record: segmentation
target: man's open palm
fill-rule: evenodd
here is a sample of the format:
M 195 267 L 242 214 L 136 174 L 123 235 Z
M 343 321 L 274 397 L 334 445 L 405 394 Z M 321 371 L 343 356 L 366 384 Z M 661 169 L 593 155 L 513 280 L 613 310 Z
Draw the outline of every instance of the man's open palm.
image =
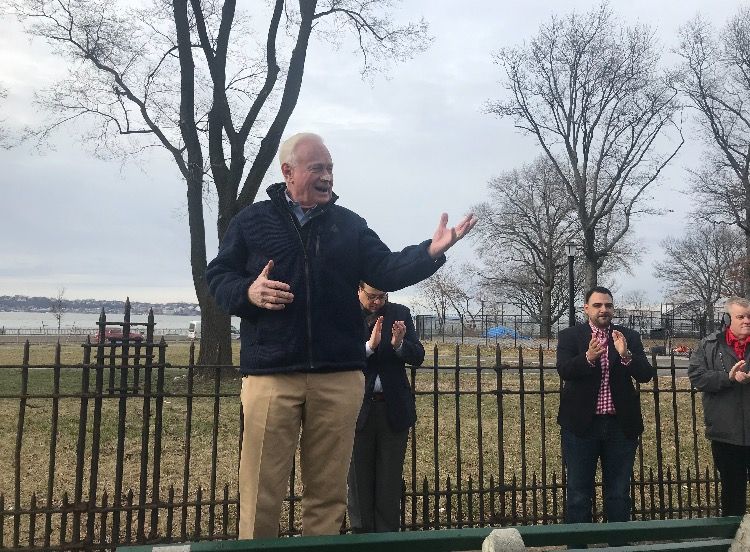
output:
M 458 241 L 471 231 L 477 222 L 476 217 L 471 213 L 467 215 L 454 227 L 448 228 L 447 224 L 448 220 L 448 213 L 442 213 L 439 224 L 433 235 L 431 244 L 428 251 L 432 258 L 436 258 L 444 253 Z

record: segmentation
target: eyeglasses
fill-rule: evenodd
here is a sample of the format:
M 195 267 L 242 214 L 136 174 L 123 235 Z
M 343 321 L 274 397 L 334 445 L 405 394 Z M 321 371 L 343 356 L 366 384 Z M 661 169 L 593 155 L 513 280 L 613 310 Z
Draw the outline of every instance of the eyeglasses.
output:
M 369 301 L 386 301 L 388 293 L 372 294 L 367 292 L 363 289 L 361 289 L 361 290 Z

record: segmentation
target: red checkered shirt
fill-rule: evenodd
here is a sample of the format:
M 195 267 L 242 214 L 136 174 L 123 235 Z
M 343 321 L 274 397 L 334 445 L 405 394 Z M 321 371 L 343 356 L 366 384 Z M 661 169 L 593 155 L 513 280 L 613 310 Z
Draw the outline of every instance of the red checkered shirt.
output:
M 597 399 L 595 414 L 599 415 L 608 414 L 615 414 L 616 412 L 612 397 L 610 386 L 610 376 L 608 352 L 608 348 L 609 328 L 605 329 L 601 329 L 590 323 L 593 335 L 605 349 L 600 358 L 601 370 L 602 374 L 601 383 Z

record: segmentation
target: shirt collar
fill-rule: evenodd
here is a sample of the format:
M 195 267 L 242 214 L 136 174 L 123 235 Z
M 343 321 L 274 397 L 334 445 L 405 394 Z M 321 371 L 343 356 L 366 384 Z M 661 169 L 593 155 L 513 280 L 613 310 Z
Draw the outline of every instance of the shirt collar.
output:
M 311 208 L 304 210 L 301 205 L 290 197 L 287 190 L 284 191 L 285 196 L 290 209 L 297 219 L 301 226 L 303 226 L 314 217 L 321 212 L 317 205 L 315 205 Z
M 598 337 L 608 337 L 610 329 L 609 325 L 607 328 L 602 329 L 595 325 L 590 321 L 589 320 L 589 325 L 592 331 L 592 333 Z
M 300 207 L 298 208 L 303 209 L 301 205 L 290 197 L 288 193 L 288 189 L 284 192 L 286 198 L 289 205 L 293 208 Z M 309 212 L 317 208 L 319 206 L 315 205 L 314 206 L 308 209 L 304 212 Z

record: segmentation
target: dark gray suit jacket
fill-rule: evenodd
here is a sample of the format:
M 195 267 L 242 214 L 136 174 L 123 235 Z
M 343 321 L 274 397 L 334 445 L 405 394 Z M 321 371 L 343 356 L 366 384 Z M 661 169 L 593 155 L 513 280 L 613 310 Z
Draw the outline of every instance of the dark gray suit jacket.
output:
M 414 396 L 406 374 L 405 364 L 420 366 L 424 359 L 425 351 L 417 336 L 409 309 L 397 303 L 387 303 L 380 312 L 384 317 L 380 344 L 368 359 L 365 371 L 365 395 L 357 422 L 357 429 L 364 427 L 369 413 L 376 376 L 380 377 L 387 409 L 387 417 L 390 428 L 395 432 L 403 431 L 415 424 L 416 416 Z M 406 331 L 400 356 L 396 354 L 391 344 L 393 322 L 398 320 L 405 321 Z
M 558 418 L 559 425 L 577 434 L 585 433 L 592 423 L 602 376 L 600 359 L 592 367 L 585 358 L 592 333 L 589 323 L 585 322 L 563 330 L 558 334 L 557 357 L 556 368 L 563 381 Z M 608 346 L 608 355 L 610 371 L 610 387 L 618 421 L 624 434 L 633 439 L 643 432 L 643 422 L 639 395 L 633 384 L 633 380 L 644 384 L 654 377 L 655 371 L 648 362 L 639 334 L 627 328 L 613 325 L 612 328 L 621 331 L 626 339 L 632 355 L 632 362 L 627 366 L 623 365 L 610 334 Z

